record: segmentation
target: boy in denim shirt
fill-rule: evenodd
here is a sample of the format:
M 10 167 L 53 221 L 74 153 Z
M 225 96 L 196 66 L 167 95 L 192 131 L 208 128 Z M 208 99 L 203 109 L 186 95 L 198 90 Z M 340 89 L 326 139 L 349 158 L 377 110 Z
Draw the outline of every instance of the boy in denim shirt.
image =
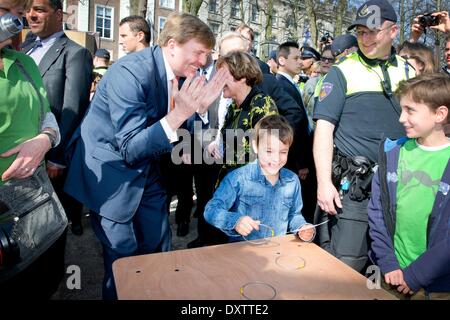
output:
M 253 232 L 260 229 L 261 223 L 273 229 L 274 235 L 282 235 L 289 231 L 297 233 L 300 238 L 305 241 L 311 241 L 315 234 L 314 226 L 307 224 L 301 213 L 302 205 L 300 181 L 297 176 L 292 172 L 282 167 L 286 164 L 289 148 L 293 141 L 293 130 L 285 119 L 278 115 L 271 115 L 263 118 L 256 124 L 252 146 L 258 156 L 257 160 L 231 172 L 224 179 L 205 208 L 204 216 L 207 222 L 222 230 L 229 236 L 231 242 L 243 240 L 243 236 L 248 240 L 256 239 L 269 236 L 268 232 Z

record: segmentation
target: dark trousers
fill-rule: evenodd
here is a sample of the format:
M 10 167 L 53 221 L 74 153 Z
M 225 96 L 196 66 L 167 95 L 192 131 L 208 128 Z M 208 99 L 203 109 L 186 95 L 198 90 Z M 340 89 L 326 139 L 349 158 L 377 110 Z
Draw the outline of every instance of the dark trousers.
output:
M 176 195 L 178 201 L 175 216 L 175 220 L 177 224 L 185 222 L 189 223 L 192 209 L 193 207 L 193 196 L 194 192 L 193 187 L 193 170 L 192 165 L 182 163 L 177 165 L 172 162 L 170 154 L 161 155 L 160 167 L 161 173 L 167 192 L 167 210 L 170 214 L 170 203 L 174 195 Z
M 45 252 L 23 271 L 19 273 L 12 278 L 3 283 L 0 283 L 0 300 L 9 299 L 17 301 L 36 300 L 48 300 L 57 290 L 65 274 L 65 263 L 64 256 L 67 232 L 67 227 L 60 238 Z
M 200 240 L 206 244 L 222 244 L 228 242 L 228 237 L 221 231 L 207 222 L 204 217 L 204 210 L 207 203 L 213 196 L 221 165 L 215 164 L 207 165 L 209 164 L 199 164 L 194 166 L 194 176 L 197 199 L 196 211 L 198 218 L 198 236 Z
M 354 201 L 349 198 L 347 193 L 341 202 L 343 206 L 342 211 L 338 209 L 338 214 L 333 216 L 324 212 L 317 206 L 314 223 L 319 223 L 329 219 L 328 223 L 317 227 L 315 241 L 324 249 L 360 273 L 364 273 L 366 267 L 369 262 L 368 255 L 369 242 L 368 227 L 368 218 L 367 207 L 369 199 L 361 201 Z
M 65 181 L 67 176 L 67 169 L 64 169 L 64 173 L 60 176 L 56 178 L 51 180 L 53 187 L 66 213 L 67 218 L 71 221 L 73 225 L 80 225 L 81 221 L 83 206 L 81 203 L 69 195 L 63 190 Z
M 317 203 L 317 183 L 316 172 L 314 168 L 310 168 L 309 174 L 305 180 L 300 180 L 301 186 L 301 191 L 302 199 L 303 203 L 302 214 L 307 222 L 312 223 L 314 219 L 314 216 Z
M 91 219 L 93 230 L 103 247 L 104 270 L 105 270 L 103 285 L 103 299 L 108 300 L 116 300 L 117 296 L 112 267 L 113 262 L 119 258 L 142 254 L 167 251 L 171 250 L 171 234 L 166 204 L 166 194 L 160 184 L 156 184 L 153 179 L 152 181 L 147 181 L 142 199 L 136 212 L 130 220 L 125 222 L 117 222 L 106 218 L 94 212 L 91 212 Z

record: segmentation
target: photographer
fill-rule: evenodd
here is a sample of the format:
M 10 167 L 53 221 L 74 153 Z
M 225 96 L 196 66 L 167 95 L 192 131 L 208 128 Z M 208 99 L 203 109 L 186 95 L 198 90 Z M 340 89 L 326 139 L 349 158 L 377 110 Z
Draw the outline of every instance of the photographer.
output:
M 330 34 L 329 32 L 326 32 L 321 38 L 319 42 L 319 51 L 322 52 L 324 47 L 332 44 L 334 40 L 334 39 Z
M 0 105 L 0 112 L 5 120 L 1 122 L 0 135 L 0 204 L 2 208 L 0 215 L 2 222 L 0 236 L 0 299 L 19 297 L 23 299 L 46 299 L 51 297 L 64 273 L 64 255 L 57 261 L 55 253 L 66 243 L 55 240 L 64 230 L 67 223 L 64 219 L 57 232 L 49 236 L 46 230 L 55 231 L 53 221 L 36 219 L 31 229 L 24 223 L 29 215 L 51 217 L 63 212 L 57 210 L 58 204 L 45 170 L 44 157 L 49 150 L 58 145 L 60 138 L 59 130 L 54 116 L 50 111 L 49 105 L 38 68 L 32 59 L 20 52 L 12 49 L 8 46 L 16 41 L 19 33 L 9 34 L 6 28 L 0 28 L 0 38 L 10 37 L 0 43 L 0 91 L 3 95 Z M 32 3 L 27 0 L 0 0 L 0 20 L 10 14 L 20 19 Z M 24 237 L 12 235 L 11 225 L 6 222 L 9 216 L 25 212 L 15 227 L 28 236 L 33 235 L 33 250 L 27 250 L 21 241 Z M 44 193 L 52 199 L 48 206 L 42 206 L 42 194 L 40 190 L 49 190 Z M 28 195 L 23 195 L 25 189 Z
M 449 15 L 447 11 L 443 11 L 439 12 L 435 12 L 430 14 L 420 15 L 414 18 L 414 22 L 412 26 L 411 38 L 410 41 L 413 42 L 417 42 L 420 37 L 425 31 L 426 28 L 428 28 L 446 33 L 450 33 L 450 20 Z
M 411 37 L 410 42 L 417 42 L 421 35 L 425 32 L 426 28 L 439 31 L 446 33 L 446 37 L 444 41 L 445 45 L 444 52 L 444 60 L 446 64 L 442 69 L 445 74 L 450 75 L 450 19 L 448 11 L 442 11 L 429 14 L 421 15 L 415 17 L 412 27 Z

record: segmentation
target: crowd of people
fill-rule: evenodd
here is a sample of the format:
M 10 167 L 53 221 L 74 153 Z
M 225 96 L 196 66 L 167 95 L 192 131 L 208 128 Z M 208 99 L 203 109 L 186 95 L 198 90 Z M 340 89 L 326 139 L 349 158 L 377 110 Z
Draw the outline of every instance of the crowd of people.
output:
M 188 248 L 256 239 L 264 234 L 261 226 L 270 227 L 274 236 L 293 232 L 301 241 L 313 241 L 363 275 L 368 266 L 376 264 L 383 274 L 383 286 L 403 299 L 450 299 L 450 142 L 449 137 L 450 79 L 450 18 L 446 11 L 431 14 L 439 21 L 435 26 L 423 26 L 419 15 L 413 22 L 410 41 L 392 47 L 399 30 L 396 11 L 387 0 L 369 0 L 359 8 L 347 34 L 333 38 L 325 36 L 319 49 L 292 41 L 283 42 L 264 62 L 253 54 L 254 31 L 245 23 L 216 40 L 209 26 L 193 15 L 178 12 L 170 15 L 154 46 L 150 46 L 150 29 L 145 19 L 138 16 L 125 17 L 119 24 L 119 43 L 126 55 L 112 64 L 108 50 L 100 49 L 93 54 L 68 38 L 63 31 L 63 13 L 61 0 L 0 0 L 0 17 L 8 13 L 27 19 L 30 30 L 20 48 L 10 38 L 0 43 L 0 86 L 6 98 L 0 104 L 0 186 L 33 176 L 39 168 L 44 168 L 70 221 L 72 234 L 82 235 L 81 213 L 84 207 L 89 209 L 93 229 L 102 246 L 104 263 L 103 299 L 117 299 L 112 264 L 121 257 L 170 251 L 172 238 L 169 222 L 170 201 L 175 194 L 178 199 L 176 213 L 177 235 L 183 237 L 189 233 L 194 193 L 196 197 L 195 214 L 198 220 L 198 238 L 188 244 Z M 29 297 L 50 298 L 64 275 L 65 231 L 46 252 L 24 270 L 0 283 L 0 297 L 16 292 Z M 426 28 L 445 34 L 444 67 L 440 71 L 432 49 L 418 41 Z M 7 267 L 2 265 L 4 244 L 0 243 L 0 272 Z M 381 10 L 367 11 L 375 5 Z M 217 47 L 218 57 L 211 55 Z

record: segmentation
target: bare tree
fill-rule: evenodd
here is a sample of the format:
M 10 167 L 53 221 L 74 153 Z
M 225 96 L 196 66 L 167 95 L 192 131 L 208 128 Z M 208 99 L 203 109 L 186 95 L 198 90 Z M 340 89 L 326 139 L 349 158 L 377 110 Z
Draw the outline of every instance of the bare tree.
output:
M 183 0 L 183 6 L 182 8 L 183 12 L 186 12 L 197 16 L 201 6 L 203 2 L 203 0 Z
M 345 15 L 347 11 L 348 5 L 348 1 L 346 0 L 337 0 L 336 7 L 336 18 L 334 31 L 334 35 L 337 36 L 342 34 L 343 24 L 343 18 Z
M 273 36 L 272 35 L 272 28 L 274 17 L 274 0 L 256 0 L 255 4 L 258 11 L 258 12 L 262 12 L 265 18 L 264 23 L 263 30 L 264 28 L 264 40 L 267 41 L 272 40 Z
M 404 42 L 405 34 L 405 23 L 406 19 L 405 12 L 405 0 L 399 0 L 399 8 L 400 24 L 399 28 L 400 30 L 399 34 L 400 40 L 399 38 L 400 43 L 402 43 Z
M 305 3 L 306 11 L 309 21 L 309 28 L 310 30 L 312 43 L 316 44 L 317 42 L 318 36 L 317 21 L 316 10 L 314 2 L 314 0 L 305 0 Z
M 136 15 L 146 17 L 147 7 L 147 0 L 130 0 L 130 15 Z
M 283 23 L 286 29 L 286 34 L 289 40 L 292 40 L 298 42 L 299 38 L 300 38 L 298 32 L 298 22 L 301 16 L 299 12 L 300 8 L 300 0 L 290 0 L 286 5 L 285 12 L 287 12 L 286 16 L 282 17 Z

